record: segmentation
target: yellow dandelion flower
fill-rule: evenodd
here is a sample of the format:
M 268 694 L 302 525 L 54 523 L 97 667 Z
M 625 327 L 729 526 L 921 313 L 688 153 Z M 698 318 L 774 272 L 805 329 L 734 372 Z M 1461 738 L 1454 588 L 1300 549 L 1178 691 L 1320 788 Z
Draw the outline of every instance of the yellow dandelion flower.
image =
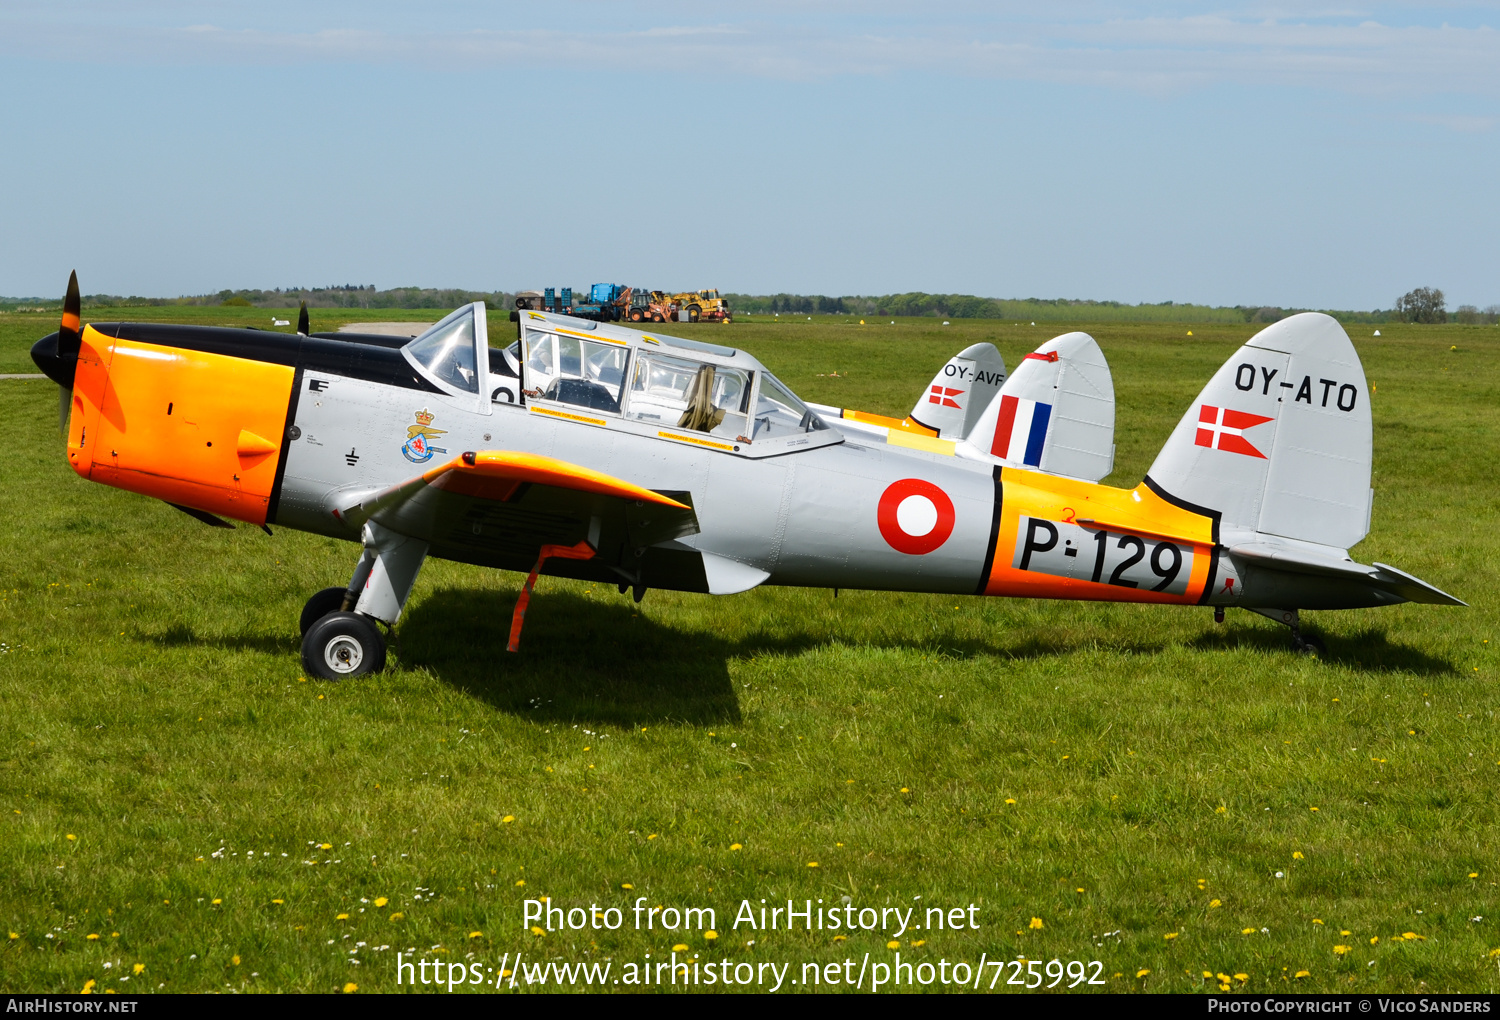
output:
M 1292 854 L 1293 859 L 1304 859 L 1304 855 L 1299 851 L 1294 851 L 1293 856 Z
M 1079 887 L 1074 890 L 1078 893 L 1084 893 L 1085 889 L 1083 887 Z
M 734 851 L 742 849 L 742 844 L 738 843 L 735 843 L 730 846 L 730 850 Z
M 80 994 L 90 994 L 97 983 L 94 979 L 88 979 L 85 983 L 80 992 Z
M 1312 923 L 1321 925 L 1325 923 L 1321 919 L 1315 918 L 1312 919 Z
M 275 905 L 283 905 L 285 900 L 280 899 L 273 899 L 271 902 Z
M 145 965 L 141 963 L 137 963 L 133 965 L 133 974 L 138 975 L 144 971 Z
M 1317 806 L 1312 806 L 1311 808 L 1310 806 L 1310 811 L 1314 812 L 1318 812 L 1320 810 Z
M 925 939 L 921 940 L 914 940 L 909 943 L 913 947 L 920 947 L 925 945 L 926 940 Z
M 892 950 L 899 949 L 900 945 L 899 941 L 895 940 L 892 940 L 887 943 L 887 948 Z
M 1253 927 L 1242 929 L 1242 935 L 1247 935 L 1254 934 L 1256 930 Z
M 1221 983 L 1228 984 L 1231 980 L 1230 976 L 1221 972 L 1215 975 L 1214 975 Z
M 342 991 L 346 994 L 352 994 L 358 990 L 358 986 L 353 982 L 348 982 L 343 987 Z
M 373 901 L 376 908 L 383 908 L 388 902 L 388 898 L 383 896 L 377 898 Z
M 515 887 L 522 887 L 526 884 L 524 879 L 518 879 L 515 883 Z
M 843 935 L 838 935 L 833 938 L 833 942 L 838 942 L 847 940 L 847 936 Z
M 341 913 L 336 916 L 336 920 L 346 920 L 350 917 L 347 913 Z
M 1029 928 L 1033 930 L 1039 930 L 1044 928 L 1044 923 L 1040 917 L 1031 917 L 1029 924 Z
M 1500 957 L 1500 947 L 1490 951 L 1488 955 L 1491 958 L 1495 958 Z
M 212 905 L 222 905 L 222 898 L 216 898 L 212 900 Z
M 672 952 L 685 952 L 689 950 L 689 947 L 683 943 L 677 943 L 672 948 Z
M 117 938 L 119 937 L 119 933 L 117 932 L 112 932 L 111 935 L 112 938 Z
M 703 936 L 705 940 L 710 941 L 716 940 L 718 937 L 717 931 L 711 929 L 706 931 L 705 931 Z
M 1211 900 L 1209 904 L 1210 908 L 1217 908 L 1222 905 L 1221 900 L 1216 898 Z
M 1380 942 L 1379 936 L 1373 936 L 1369 941 L 1371 945 L 1376 945 Z
M 658 838 L 658 834 L 652 833 L 647 836 L 648 841 Z
M 1350 951 L 1350 947 L 1345 945 L 1337 945 L 1332 948 L 1336 955 L 1342 955 L 1346 954 Z
M 909 788 L 905 787 L 900 788 L 900 793 L 910 793 Z
M 332 849 L 332 843 L 323 843 L 319 845 L 319 849 L 326 850 Z
M 69 841 L 76 841 L 76 835 L 68 833 L 65 838 Z
M 1306 970 L 1300 970 L 1295 973 L 1294 977 L 1299 980 L 1310 976 L 1310 972 Z
M 1227 806 L 1221 805 L 1215 809 L 1216 813 L 1224 814 L 1227 813 Z
M 543 936 L 547 933 L 544 930 L 536 926 L 532 926 L 530 930 L 533 935 L 538 937 Z
M 474 931 L 469 933 L 468 937 L 471 939 L 482 938 L 484 934 L 480 931 Z
M 1210 971 L 1206 970 L 1202 972 L 1202 977 L 1206 979 L 1214 978 L 1212 977 L 1216 976 Z
M 1004 803 L 1007 805 L 1014 805 L 1018 802 L 1013 798 L 1007 798 Z
M 1472 872 L 1468 874 L 1468 878 L 1473 879 L 1479 877 L 1479 872 Z
M 1236 973 L 1234 976 L 1235 979 L 1243 983 L 1248 981 L 1248 975 L 1244 973 Z
M 1147 968 L 1143 968 L 1138 970 L 1135 976 L 1138 979 L 1147 976 L 1152 972 Z
M 506 824 L 513 822 L 516 818 L 512 815 L 507 815 L 502 818 L 501 823 Z
M 241 962 L 240 956 L 236 954 L 232 956 L 232 964 L 235 966 L 239 966 Z
M 21 938 L 20 937 L 19 933 L 13 932 L 9 932 L 9 938 L 13 940 Z
M 807 863 L 807 867 L 812 868 L 820 867 L 819 862 L 813 861 Z
M 100 935 L 96 933 L 92 933 L 86 936 L 86 938 L 91 941 L 100 939 Z
M 1411 932 L 1403 932 L 1403 937 L 1408 940 L 1420 940 L 1425 941 L 1425 937 Z
M 633 890 L 634 888 L 633 883 L 622 883 L 620 887 L 624 890 Z
M 404 913 L 398 911 L 391 913 L 388 917 L 389 921 L 394 921 L 399 920 L 404 918 Z

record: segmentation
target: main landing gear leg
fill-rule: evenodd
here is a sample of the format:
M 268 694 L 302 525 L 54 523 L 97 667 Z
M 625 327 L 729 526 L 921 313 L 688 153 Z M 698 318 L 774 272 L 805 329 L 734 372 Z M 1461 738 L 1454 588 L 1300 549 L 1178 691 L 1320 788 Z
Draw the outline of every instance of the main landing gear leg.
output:
M 1289 610 L 1247 607 L 1251 611 L 1288 626 L 1292 637 L 1292 649 L 1301 654 L 1324 658 L 1326 654 L 1326 647 L 1323 641 L 1314 635 L 1304 635 L 1301 630 L 1298 609 Z
M 393 532 L 371 521 L 363 527 L 364 551 L 347 589 L 326 589 L 313 597 L 304 610 L 303 666 L 310 674 L 334 680 L 380 671 L 385 666 L 386 642 L 375 625 L 376 620 L 392 627 L 398 620 L 427 552 L 428 543 Z M 308 616 L 323 611 L 309 624 Z

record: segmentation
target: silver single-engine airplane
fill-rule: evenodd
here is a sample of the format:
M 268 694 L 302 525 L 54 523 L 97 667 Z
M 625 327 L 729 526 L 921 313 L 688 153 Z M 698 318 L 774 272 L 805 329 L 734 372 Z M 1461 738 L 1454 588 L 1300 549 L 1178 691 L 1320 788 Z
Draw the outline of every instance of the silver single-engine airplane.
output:
M 1321 652 L 1321 642 L 1301 632 L 1298 610 L 1462 602 L 1394 567 L 1356 563 L 1346 551 L 1369 531 L 1372 413 L 1362 365 L 1345 331 L 1328 315 L 1300 313 L 1265 328 L 1231 356 L 1188 409 L 1141 484 L 1129 490 L 1097 484 L 1113 468 L 1114 393 L 1107 363 L 1091 337 L 1073 332 L 1046 342 L 1010 375 L 993 345 L 975 344 L 945 364 L 905 420 L 806 403 L 746 351 L 554 314 L 519 311 L 514 342 L 492 347 L 483 303 L 463 306 L 415 338 L 310 333 L 304 306 L 297 334 L 177 325 L 82 322 L 75 274 L 59 330 L 34 345 L 33 360 L 62 387 L 69 464 L 81 477 L 161 499 L 208 523 L 276 524 L 362 543 L 350 584 L 317 592 L 302 610 L 302 662 L 309 673 L 333 680 L 383 669 L 386 643 L 375 622 L 394 626 L 428 555 L 528 573 L 512 622 L 509 649 L 517 650 L 527 601 L 539 572 L 619 585 L 639 599 L 649 587 L 727 595 L 765 584 L 1193 605 L 1246 608 L 1289 625 L 1297 650 Z

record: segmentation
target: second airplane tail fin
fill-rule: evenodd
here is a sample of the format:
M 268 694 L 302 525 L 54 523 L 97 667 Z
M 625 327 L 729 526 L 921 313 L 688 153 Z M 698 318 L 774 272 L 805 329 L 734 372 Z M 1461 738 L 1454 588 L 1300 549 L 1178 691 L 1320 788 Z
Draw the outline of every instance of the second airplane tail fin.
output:
M 1073 332 L 1049 340 L 1024 359 L 981 415 L 957 451 L 960 456 L 1096 482 L 1113 470 L 1114 394 L 1110 369 L 1096 342 L 1086 333 Z

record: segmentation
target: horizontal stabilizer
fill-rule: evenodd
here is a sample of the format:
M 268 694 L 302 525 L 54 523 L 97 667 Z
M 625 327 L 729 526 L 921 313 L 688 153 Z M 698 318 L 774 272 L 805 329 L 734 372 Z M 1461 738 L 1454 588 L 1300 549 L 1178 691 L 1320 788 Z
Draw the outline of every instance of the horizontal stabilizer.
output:
M 1464 602 L 1421 580 L 1396 568 L 1376 562 L 1374 565 L 1380 572 L 1375 582 L 1381 587 L 1400 595 L 1411 602 L 1430 604 L 1468 606 Z
M 1230 546 L 1229 553 L 1259 564 L 1299 573 L 1373 580 L 1376 574 L 1375 568 L 1331 555 L 1322 555 L 1302 549 L 1291 549 L 1279 544 L 1259 542 L 1249 542 Z

